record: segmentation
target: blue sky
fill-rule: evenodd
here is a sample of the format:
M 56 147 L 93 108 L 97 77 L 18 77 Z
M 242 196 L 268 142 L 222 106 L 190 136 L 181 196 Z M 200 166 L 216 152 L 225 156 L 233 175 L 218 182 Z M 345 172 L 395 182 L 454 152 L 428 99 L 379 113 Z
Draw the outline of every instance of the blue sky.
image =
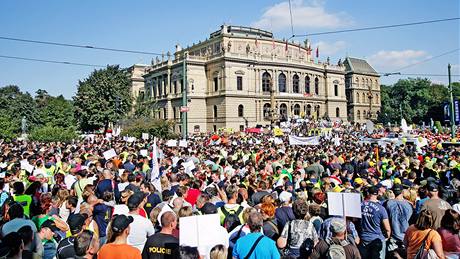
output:
M 0 36 L 20 38 L 154 52 L 173 51 L 175 43 L 185 46 L 206 38 L 223 23 L 238 25 L 256 26 L 273 31 L 277 38 L 287 38 L 291 35 L 287 1 L 261 0 L 243 0 L 221 1 L 212 0 L 180 1 L 131 1 L 111 0 L 21 1 L 6 0 L 0 2 Z M 335 34 L 311 37 L 313 47 L 320 46 L 321 60 L 329 56 L 333 62 L 346 55 L 356 57 L 365 58 L 380 72 L 391 72 L 403 67 L 460 47 L 459 38 L 459 20 L 454 21 L 371 31 Z M 294 32 L 299 34 L 438 19 L 460 17 L 459 0 L 408 0 L 404 1 L 396 0 L 377 1 L 361 0 L 346 1 L 332 0 L 292 0 Z M 5 59 L 0 58 L 0 86 L 16 84 L 23 90 L 33 93 L 38 89 L 44 89 L 53 95 L 62 94 L 69 99 L 76 92 L 78 81 L 88 76 L 95 68 Z M 135 63 L 149 63 L 153 56 L 41 45 L 0 40 L 0 55 L 4 55 L 104 65 L 109 64 L 131 65 Z M 451 54 L 402 70 L 401 73 L 424 74 L 447 74 L 447 63 L 452 63 L 454 76 L 460 74 L 460 50 Z M 382 77 L 382 83 L 389 84 L 407 76 Z M 447 76 L 439 77 L 430 77 L 434 82 L 447 83 Z M 452 81 L 459 81 L 460 77 L 456 76 Z M 297 38 L 302 41 L 306 38 Z

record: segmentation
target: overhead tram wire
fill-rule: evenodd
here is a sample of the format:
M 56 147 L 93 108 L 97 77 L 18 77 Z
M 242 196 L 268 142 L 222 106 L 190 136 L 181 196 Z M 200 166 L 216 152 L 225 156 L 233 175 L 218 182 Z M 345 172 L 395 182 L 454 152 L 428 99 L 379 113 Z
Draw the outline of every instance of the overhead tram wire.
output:
M 367 27 L 351 29 L 339 30 L 335 31 L 331 31 L 312 33 L 305 34 L 299 35 L 292 35 L 291 38 L 301 37 L 316 36 L 320 35 L 333 34 L 351 32 L 370 30 L 374 30 L 390 28 L 409 26 L 413 26 L 417 25 L 434 23 L 458 20 L 460 19 L 460 17 L 453 17 L 455 18 L 450 18 L 434 20 L 421 21 L 417 22 L 405 23 L 400 24 L 386 25 L 371 27 Z
M 433 74 L 415 73 L 379 73 L 380 75 L 385 76 L 393 75 L 404 76 L 433 76 L 440 77 L 444 76 L 446 77 L 449 75 L 445 74 Z M 450 76 L 456 77 L 460 76 L 460 74 L 455 74 L 457 75 L 452 75 Z
M 21 60 L 37 62 L 50 63 L 58 64 L 73 65 L 79 66 L 94 67 L 105 67 L 107 66 L 93 64 L 79 63 L 63 61 L 48 60 L 42 59 L 28 58 L 24 57 L 10 56 L 4 55 L 0 55 L 0 58 L 10 59 Z
M 10 37 L 0 36 L 0 40 L 5 40 L 21 42 L 38 44 L 51 45 L 65 47 L 81 48 L 86 49 L 90 49 L 107 51 L 118 52 L 128 53 L 139 54 L 147 55 L 160 56 L 164 54 L 159 53 L 134 50 L 120 49 L 103 47 L 99 47 L 88 45 L 71 44 L 58 42 L 44 41 L 28 39 L 16 38 Z
M 392 72 L 398 72 L 402 70 L 407 69 L 407 68 L 422 64 L 437 58 L 450 54 L 456 52 L 460 50 L 460 48 L 456 48 L 456 49 L 451 50 L 440 54 L 426 59 L 420 61 L 403 67 L 398 69 Z

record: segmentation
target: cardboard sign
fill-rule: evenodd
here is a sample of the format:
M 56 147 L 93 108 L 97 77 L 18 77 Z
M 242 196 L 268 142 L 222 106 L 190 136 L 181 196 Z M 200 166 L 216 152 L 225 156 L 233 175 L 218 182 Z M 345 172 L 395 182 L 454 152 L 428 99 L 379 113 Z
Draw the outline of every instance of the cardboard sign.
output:
M 142 139 L 144 140 L 148 140 L 149 138 L 149 133 L 142 133 Z
M 168 140 L 166 144 L 168 147 L 176 147 L 177 145 L 177 141 L 172 139 L 170 140 Z
M 207 215 L 203 215 L 195 216 L 183 217 L 179 219 L 179 223 L 181 228 L 179 240 L 181 246 L 201 247 L 215 244 L 215 237 L 211 233 L 215 233 L 219 230 L 220 226 L 220 219 L 219 214 L 211 214 Z
M 144 157 L 148 157 L 148 150 L 144 149 L 141 149 L 140 151 L 140 155 Z
M 192 172 L 193 169 L 195 169 L 195 165 L 193 161 L 191 159 L 190 161 L 184 162 L 183 161 L 182 166 L 184 166 L 185 172 L 192 177 L 193 177 Z
M 180 147 L 184 147 L 187 148 L 188 147 L 188 143 L 187 140 L 183 139 L 179 141 L 179 145 Z
M 117 155 L 114 149 L 113 148 L 109 150 L 104 152 L 103 155 L 106 160 L 108 160 L 112 158 L 117 156 Z
M 348 217 L 361 218 L 361 195 L 358 193 L 343 193 L 327 192 L 328 201 L 328 205 L 329 215 Z

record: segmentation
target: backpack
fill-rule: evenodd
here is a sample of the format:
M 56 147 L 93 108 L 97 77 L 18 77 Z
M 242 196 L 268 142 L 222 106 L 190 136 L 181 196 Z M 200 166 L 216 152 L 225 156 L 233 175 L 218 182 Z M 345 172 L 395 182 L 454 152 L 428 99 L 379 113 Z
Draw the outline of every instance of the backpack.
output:
M 330 259 L 346 259 L 346 255 L 345 251 L 344 246 L 348 244 L 349 243 L 345 240 L 341 241 L 340 245 L 334 242 L 333 242 L 331 238 L 328 238 L 326 241 L 329 246 L 327 253 L 327 258 Z
M 229 232 L 230 232 L 238 226 L 242 224 L 239 218 L 239 216 L 243 210 L 244 209 L 243 206 L 238 206 L 240 207 L 236 210 L 230 210 L 230 211 L 225 208 L 225 206 L 223 206 L 222 205 L 221 210 L 224 215 L 224 218 L 223 225 L 225 229 Z

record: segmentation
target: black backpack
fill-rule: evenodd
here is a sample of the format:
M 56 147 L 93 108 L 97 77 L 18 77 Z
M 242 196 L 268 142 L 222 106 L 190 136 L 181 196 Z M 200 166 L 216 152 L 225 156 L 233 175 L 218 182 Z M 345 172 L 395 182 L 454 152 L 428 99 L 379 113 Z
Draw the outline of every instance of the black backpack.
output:
M 241 220 L 240 222 L 239 216 L 242 212 L 244 208 L 241 206 L 236 210 L 232 210 L 228 211 L 225 207 L 226 206 L 222 206 L 221 209 L 222 213 L 224 214 L 224 218 L 223 225 L 225 229 L 229 232 L 230 232 L 238 226 L 241 225 Z

